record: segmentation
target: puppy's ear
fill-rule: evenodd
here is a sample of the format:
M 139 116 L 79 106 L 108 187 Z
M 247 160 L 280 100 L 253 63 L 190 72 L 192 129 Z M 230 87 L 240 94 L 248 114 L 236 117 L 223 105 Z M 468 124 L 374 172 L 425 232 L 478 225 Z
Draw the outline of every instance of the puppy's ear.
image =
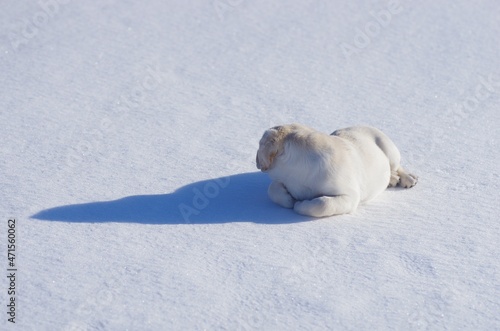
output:
M 256 156 L 256 164 L 257 168 L 263 171 L 267 171 L 272 165 L 276 157 L 280 151 L 280 147 L 282 144 L 281 140 L 281 136 L 276 128 L 273 128 L 266 131 L 260 141 L 259 145 L 259 149 Z
M 256 167 L 259 169 L 261 169 L 261 165 L 259 161 L 259 152 L 257 152 L 256 157 Z

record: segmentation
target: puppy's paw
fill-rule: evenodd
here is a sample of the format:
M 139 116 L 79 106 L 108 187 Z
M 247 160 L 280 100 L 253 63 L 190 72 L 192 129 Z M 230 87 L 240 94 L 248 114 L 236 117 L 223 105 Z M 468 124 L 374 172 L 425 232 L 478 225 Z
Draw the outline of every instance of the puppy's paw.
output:
M 391 174 L 389 185 L 389 187 L 394 187 L 398 185 L 400 181 L 400 177 L 396 171 L 392 171 Z
M 302 215 L 315 217 L 319 217 L 330 216 L 330 215 L 326 209 L 327 203 L 327 197 L 320 197 L 310 200 L 296 201 L 293 208 L 295 212 Z
M 282 207 L 290 209 L 294 208 L 294 204 L 296 203 L 296 200 L 292 197 L 289 195 L 282 195 L 279 200 L 275 202 L 282 206 Z
M 400 181 L 399 183 L 401 187 L 406 188 L 410 188 L 416 185 L 418 181 L 418 177 L 412 174 L 406 173 L 402 174 L 400 174 Z
M 296 213 L 307 216 L 313 216 L 311 210 L 312 209 L 311 202 L 307 200 L 303 201 L 296 201 L 294 204 L 293 208 Z
M 268 194 L 271 200 L 282 207 L 292 209 L 296 201 L 290 194 L 282 183 L 274 181 L 269 185 Z

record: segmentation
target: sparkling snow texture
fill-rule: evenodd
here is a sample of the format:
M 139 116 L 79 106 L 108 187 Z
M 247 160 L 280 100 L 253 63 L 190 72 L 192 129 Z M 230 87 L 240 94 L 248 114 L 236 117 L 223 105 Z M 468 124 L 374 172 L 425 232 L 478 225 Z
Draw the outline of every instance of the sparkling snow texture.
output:
M 318 1 L 211 0 L 207 1 L 29 1 L 3 1 L 0 13 L 0 119 L 2 134 L 0 145 L 0 199 L 2 270 L 6 270 L 7 218 L 18 219 L 18 316 L 14 327 L 3 312 L 0 329 L 39 330 L 489 330 L 500 330 L 499 124 L 500 120 L 500 2 L 496 1 Z M 360 123 L 375 126 L 387 133 L 401 149 L 403 165 L 421 179 L 412 190 L 390 189 L 352 215 L 311 220 L 272 204 L 266 194 L 269 179 L 255 168 L 255 154 L 261 134 L 269 127 L 294 121 L 328 132 Z M 7 303 L 7 277 L 1 276 L 0 300 L 4 310 Z

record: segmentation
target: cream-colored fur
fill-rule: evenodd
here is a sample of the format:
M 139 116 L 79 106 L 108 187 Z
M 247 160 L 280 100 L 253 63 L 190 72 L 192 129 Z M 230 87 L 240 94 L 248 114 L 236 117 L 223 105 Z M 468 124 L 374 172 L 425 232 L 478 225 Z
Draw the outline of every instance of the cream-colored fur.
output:
M 299 124 L 276 126 L 266 131 L 261 139 L 256 159 L 257 168 L 269 174 L 272 180 L 268 192 L 272 201 L 286 208 L 293 208 L 297 213 L 310 216 L 321 217 L 354 212 L 359 205 L 377 196 L 389 186 L 399 185 L 405 188 L 413 187 L 417 182 L 417 177 L 406 172 L 400 165 L 400 152 L 392 141 L 381 131 L 372 127 L 354 127 L 338 130 L 329 135 Z

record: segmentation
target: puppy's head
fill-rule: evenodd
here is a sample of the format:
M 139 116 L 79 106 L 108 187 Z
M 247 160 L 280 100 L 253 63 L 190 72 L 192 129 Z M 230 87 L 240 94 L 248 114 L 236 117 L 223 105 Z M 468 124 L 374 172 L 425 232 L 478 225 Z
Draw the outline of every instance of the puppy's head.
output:
M 256 159 L 256 164 L 257 168 L 264 172 L 265 172 L 271 168 L 276 158 L 283 153 L 284 143 L 284 139 L 286 135 L 285 127 L 281 126 L 277 126 L 272 128 L 265 131 L 259 143 L 259 148 L 257 152 Z

